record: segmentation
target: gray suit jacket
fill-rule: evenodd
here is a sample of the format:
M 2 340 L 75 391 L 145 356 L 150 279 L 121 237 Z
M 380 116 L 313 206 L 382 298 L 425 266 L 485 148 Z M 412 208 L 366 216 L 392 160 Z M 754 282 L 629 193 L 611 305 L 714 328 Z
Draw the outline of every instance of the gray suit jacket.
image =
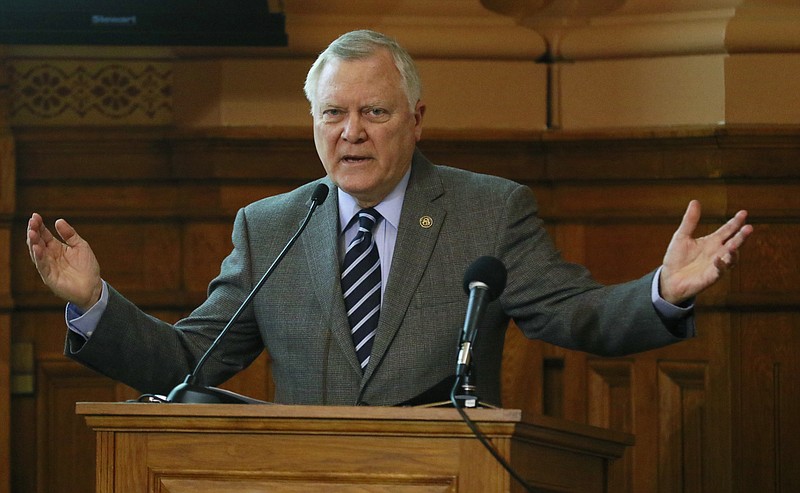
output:
M 504 179 L 431 164 L 418 150 L 414 157 L 399 227 L 396 247 L 370 363 L 362 375 L 355 355 L 339 283 L 338 206 L 335 192 L 315 213 L 306 230 L 203 369 L 203 382 L 215 386 L 250 364 L 266 346 L 271 356 L 277 402 L 303 404 L 350 404 L 393 405 L 409 400 L 453 374 L 468 297 L 461 286 L 465 270 L 478 256 L 489 255 L 502 259 L 508 270 L 508 284 L 500 298 L 489 305 L 478 331 L 473 360 L 483 401 L 499 403 L 501 358 L 508 319 L 513 319 L 527 337 L 603 355 L 628 354 L 672 343 L 694 332 L 691 323 L 668 324 L 661 320 L 650 301 L 651 274 L 626 284 L 604 287 L 594 281 L 583 267 L 562 261 L 537 216 L 537 205 L 529 188 Z M 308 198 L 319 181 L 334 185 L 326 178 L 288 193 L 260 200 L 238 211 L 232 236 L 234 249 L 222 264 L 220 274 L 210 283 L 207 301 L 174 326 L 148 316 L 111 288 L 108 307 L 92 336 L 86 344 L 69 336 L 66 354 L 99 371 L 144 392 L 165 393 L 182 381 L 295 231 L 308 210 Z M 432 219 L 432 226 L 422 225 L 423 216 Z

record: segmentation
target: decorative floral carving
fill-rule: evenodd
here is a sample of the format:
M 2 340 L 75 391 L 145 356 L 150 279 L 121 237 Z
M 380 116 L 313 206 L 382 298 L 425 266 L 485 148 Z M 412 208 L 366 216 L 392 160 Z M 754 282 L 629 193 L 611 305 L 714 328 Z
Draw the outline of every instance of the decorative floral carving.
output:
M 12 124 L 99 124 L 103 123 L 128 124 L 164 124 L 172 122 L 172 67 L 166 63 L 101 63 L 97 62 L 83 63 L 64 61 L 17 61 L 10 63 L 8 72 L 11 89 L 10 119 Z

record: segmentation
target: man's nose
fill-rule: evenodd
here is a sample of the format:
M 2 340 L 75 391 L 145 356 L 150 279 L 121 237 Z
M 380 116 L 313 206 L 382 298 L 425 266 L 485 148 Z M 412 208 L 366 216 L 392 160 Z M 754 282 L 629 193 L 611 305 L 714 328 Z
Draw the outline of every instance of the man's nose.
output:
M 342 133 L 342 139 L 352 143 L 353 142 L 360 142 L 366 139 L 366 132 L 362 120 L 361 113 L 352 113 L 347 116 Z

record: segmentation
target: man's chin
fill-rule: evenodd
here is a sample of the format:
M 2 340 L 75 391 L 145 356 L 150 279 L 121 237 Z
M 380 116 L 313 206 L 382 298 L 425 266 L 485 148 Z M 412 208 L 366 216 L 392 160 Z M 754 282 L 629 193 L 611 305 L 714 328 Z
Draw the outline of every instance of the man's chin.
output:
M 361 207 L 370 207 L 376 205 L 384 197 L 381 197 L 375 193 L 375 187 L 363 186 L 348 184 L 337 184 L 340 189 L 355 199 Z

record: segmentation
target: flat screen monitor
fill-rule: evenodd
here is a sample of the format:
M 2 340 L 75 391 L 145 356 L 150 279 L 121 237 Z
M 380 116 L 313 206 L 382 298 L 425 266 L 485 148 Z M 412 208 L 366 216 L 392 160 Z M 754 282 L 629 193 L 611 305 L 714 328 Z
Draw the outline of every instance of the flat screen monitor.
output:
M 0 44 L 61 45 L 122 45 L 229 46 L 285 46 L 287 42 L 284 13 L 270 12 L 268 0 L 0 0 Z

